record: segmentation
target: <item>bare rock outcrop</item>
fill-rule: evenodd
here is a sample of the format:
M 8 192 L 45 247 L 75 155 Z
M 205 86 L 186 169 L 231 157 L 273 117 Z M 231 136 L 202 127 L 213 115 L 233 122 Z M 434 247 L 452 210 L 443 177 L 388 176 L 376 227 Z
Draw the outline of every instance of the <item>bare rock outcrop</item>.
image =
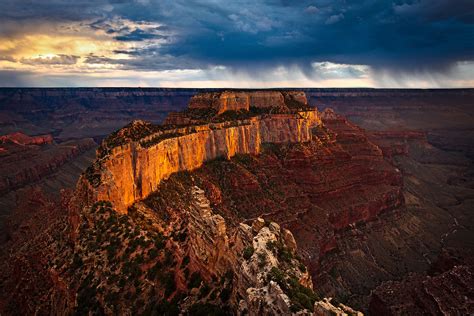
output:
M 0 150 L 0 194 L 4 194 L 8 192 L 39 180 L 53 173 L 61 166 L 77 157 L 88 150 L 94 148 L 97 144 L 91 139 L 85 139 L 68 141 L 58 144 L 52 144 L 52 139 L 50 136 L 30 137 L 20 133 L 14 137 L 5 137 L 0 140 L 1 147 L 5 149 L 3 153 Z
M 312 290 L 313 284 L 310 276 L 305 266 L 295 254 L 296 248 L 293 237 L 290 231 L 282 228 L 275 222 L 265 222 L 261 217 L 252 221 L 251 226 L 245 223 L 241 223 L 232 235 L 228 237 L 226 224 L 223 217 L 212 212 L 209 201 L 206 197 L 203 190 L 195 186 L 192 193 L 193 199 L 188 215 L 188 224 L 190 255 L 192 264 L 201 274 L 205 278 L 210 280 L 214 277 L 222 278 L 229 272 L 233 275 L 231 301 L 235 307 L 238 315 L 290 315 L 298 313 L 298 315 L 311 315 L 313 311 L 312 303 L 316 298 Z
M 23 133 L 19 132 L 9 134 L 0 136 L 0 144 L 11 142 L 20 145 L 35 145 L 50 144 L 53 142 L 53 138 L 50 134 L 34 136 L 29 136 Z
M 228 91 L 199 94 L 191 98 L 189 105 L 189 109 L 206 109 L 211 108 L 217 111 L 218 115 L 227 111 L 248 111 L 251 107 L 260 108 L 277 108 L 304 107 L 308 105 L 308 103 L 304 92 L 300 91 L 267 91 Z
M 154 191 L 158 189 L 160 182 L 176 172 L 194 170 L 202 166 L 204 162 L 221 157 L 228 159 L 238 154 L 259 154 L 263 143 L 296 143 L 309 142 L 312 138 L 312 128 L 321 123 L 316 108 L 307 108 L 303 110 L 289 110 L 285 113 L 258 115 L 239 120 L 228 120 L 221 122 L 172 128 L 155 126 L 141 121 L 134 122 L 125 128 L 115 133 L 112 138 L 105 141 L 99 149 L 99 156 L 94 167 L 89 169 L 82 181 L 82 185 L 91 189 L 91 194 L 96 201 L 101 200 L 111 201 L 116 209 L 121 212 L 126 212 L 127 208 L 136 201 L 144 198 Z M 211 96 L 206 95 L 198 97 L 208 100 L 212 100 Z M 304 98 L 297 93 L 292 99 Z
M 217 275 L 221 276 L 225 274 L 235 259 L 229 256 L 229 239 L 227 235 L 225 220 L 219 215 L 212 212 L 209 201 L 204 197 L 204 191 L 195 186 L 192 193 L 194 198 L 192 204 L 188 213 L 189 217 L 188 230 L 190 233 L 190 241 L 189 246 L 191 250 L 190 255 L 198 268 L 202 275 Z
M 438 275 L 432 276 L 428 276 L 416 274 L 412 274 L 401 281 L 392 281 L 386 282 L 373 291 L 369 308 L 370 314 L 399 315 L 410 315 L 426 313 L 433 315 L 439 314 L 446 315 L 465 315 L 472 314 L 474 310 L 472 302 L 474 295 L 474 276 L 472 267 L 465 265 L 457 265 L 451 269 Z
M 355 310 L 341 303 L 334 305 L 331 299 L 325 298 L 325 299 L 315 302 L 313 316 L 346 316 L 350 315 L 355 316 L 364 316 L 361 312 Z

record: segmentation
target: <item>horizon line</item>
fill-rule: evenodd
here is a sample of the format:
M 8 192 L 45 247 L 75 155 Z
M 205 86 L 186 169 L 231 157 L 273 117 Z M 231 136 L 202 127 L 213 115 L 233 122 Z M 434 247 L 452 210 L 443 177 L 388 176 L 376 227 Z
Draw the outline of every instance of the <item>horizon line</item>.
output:
M 154 87 L 128 86 L 69 86 L 71 87 L 63 86 L 47 86 L 43 87 L 27 86 L 2 86 L 0 89 L 163 89 L 186 90 L 258 90 L 303 90 L 307 89 L 330 90 L 340 90 L 347 89 L 354 90 L 358 89 L 373 90 L 473 90 L 474 87 L 441 87 L 425 88 L 409 87 L 405 88 L 397 87 L 385 87 L 381 88 L 375 87 L 279 87 L 281 86 L 273 87 L 257 88 L 225 87 L 162 87 L 158 86 Z

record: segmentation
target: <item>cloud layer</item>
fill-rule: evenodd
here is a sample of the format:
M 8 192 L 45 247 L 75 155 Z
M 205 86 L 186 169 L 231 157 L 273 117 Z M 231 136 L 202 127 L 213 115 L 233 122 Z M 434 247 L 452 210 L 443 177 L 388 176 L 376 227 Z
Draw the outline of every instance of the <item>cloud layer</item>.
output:
M 77 85 L 146 85 L 241 86 L 295 85 L 302 84 L 313 86 L 391 86 L 450 87 L 474 85 L 474 2 L 470 0 L 402 0 L 393 1 L 377 0 L 306 0 L 300 1 L 278 0 L 237 0 L 233 1 L 207 0 L 78 0 L 73 2 L 66 0 L 19 0 L 0 2 L 0 85 L 41 85 L 48 81 L 55 86 L 60 82 Z M 7 73 L 11 78 L 11 84 L 5 78 Z M 71 78 L 62 81 L 54 78 Z

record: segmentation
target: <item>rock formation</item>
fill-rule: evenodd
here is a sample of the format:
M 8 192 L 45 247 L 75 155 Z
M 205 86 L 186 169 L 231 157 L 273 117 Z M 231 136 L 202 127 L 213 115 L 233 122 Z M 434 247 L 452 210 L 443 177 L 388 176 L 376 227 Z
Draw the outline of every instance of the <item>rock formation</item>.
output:
M 39 180 L 55 171 L 62 165 L 78 156 L 88 150 L 97 146 L 92 139 L 85 139 L 73 141 L 69 141 L 58 144 L 53 144 L 51 135 L 29 137 L 21 133 L 18 133 L 10 135 L 2 136 L 1 140 L 4 144 L 0 144 L 4 149 L 0 154 L 0 195 L 4 194 L 21 187 Z
M 422 313 L 449 315 L 459 314 L 459 315 L 472 313 L 472 299 L 474 296 L 474 275 L 471 267 L 464 265 L 458 265 L 447 271 L 435 276 L 425 276 L 412 274 L 403 280 L 398 282 L 387 282 L 376 289 L 372 295 L 369 309 L 371 314 L 376 315 L 395 315 L 402 314 L 404 315 Z
M 307 106 L 308 103 L 304 92 L 300 91 L 223 91 L 224 92 L 205 93 L 196 95 L 191 98 L 189 105 L 189 109 L 214 109 L 219 115 L 227 111 L 249 111 L 252 107 L 257 108 L 287 108 L 295 104 L 300 104 L 301 107 Z
M 307 95 L 310 102 L 318 101 L 321 107 L 334 106 L 338 111 L 325 110 L 316 114 L 318 123 L 312 128 L 309 141 L 261 143 L 259 153 L 240 153 L 206 161 L 192 169 L 179 169 L 160 180 L 156 190 L 142 198 L 135 192 L 127 213 L 115 210 L 110 201 L 98 201 L 97 192 L 114 167 L 122 158 L 137 166 L 141 164 L 135 154 L 158 145 L 164 141 L 201 133 L 223 132 L 226 142 L 239 133 L 240 122 L 291 116 L 308 111 L 303 101 L 286 98 L 284 91 L 264 91 L 253 98 L 238 91 L 213 92 L 182 113 L 172 113 L 162 126 L 136 121 L 107 138 L 98 151 L 98 159 L 84 175 L 72 197 L 64 191 L 60 202 L 45 196 L 35 190 L 19 198 L 19 209 L 7 221 L 7 238 L 0 248 L 0 311 L 2 315 L 25 314 L 219 314 L 225 311 L 254 314 L 288 314 L 341 315 L 358 313 L 346 305 L 375 314 L 449 313 L 472 314 L 472 262 L 459 254 L 448 260 L 434 261 L 445 247 L 452 246 L 465 252 L 472 248 L 472 149 L 471 116 L 472 91 L 404 91 L 350 89 L 346 90 L 311 90 Z M 31 109 L 51 120 L 52 127 L 56 122 L 84 120 L 86 127 L 98 114 L 106 120 L 129 117 L 151 118 L 163 108 L 156 100 L 173 100 L 172 92 L 152 89 L 143 92 L 109 89 L 71 91 L 71 109 L 59 106 L 64 101 L 66 90 L 13 91 L 0 91 L 0 100 L 9 100 L 12 121 L 6 120 L 2 127 L 32 124 L 26 118 Z M 2 154 L 32 148 L 47 149 L 57 144 L 21 145 L 7 141 Z M 138 174 L 128 175 L 133 180 L 132 189 L 144 186 Z M 180 102 L 191 97 L 190 91 L 177 91 Z M 122 157 L 118 152 L 132 143 L 136 148 Z M 117 186 L 121 185 L 117 167 L 113 178 Z M 110 102 L 113 114 L 99 106 Z M 105 130 L 90 128 L 99 136 Z M 212 130 L 216 126 L 234 131 Z M 34 135 L 51 132 L 39 129 Z M 279 106 L 267 108 L 268 101 Z M 72 133 L 61 131 L 60 138 Z M 359 126 L 372 127 L 369 132 Z
M 305 306 L 292 291 L 304 291 L 299 295 L 305 295 L 314 301 L 316 297 L 312 292 L 312 281 L 305 267 L 297 259 L 292 257 L 296 251 L 291 232 L 285 229 L 281 229 L 279 225 L 273 222 L 267 223 L 261 218 L 255 219 L 251 226 L 241 222 L 232 237 L 228 235 L 225 221 L 222 216 L 214 214 L 202 188 L 193 187 L 193 201 L 189 211 L 189 221 L 188 225 L 190 254 L 191 261 L 204 278 L 210 280 L 214 277 L 223 278 L 228 271 L 233 271 L 231 300 L 234 306 L 238 306 L 237 315 L 287 315 L 292 313 L 291 309 L 298 310 L 304 310 L 304 314 L 311 314 L 312 306 Z
M 20 145 L 34 145 L 51 144 L 53 141 L 53 137 L 49 134 L 45 135 L 33 136 L 29 136 L 25 134 L 20 132 L 15 132 L 17 133 L 13 133 L 6 135 L 0 136 L 0 144 L 5 143 L 12 143 Z
M 116 209 L 123 212 L 135 201 L 144 198 L 159 187 L 160 182 L 176 172 L 193 170 L 200 167 L 204 162 L 221 157 L 228 159 L 238 154 L 259 154 L 263 143 L 301 143 L 310 141 L 312 136 L 311 129 L 320 123 L 317 111 L 311 108 L 292 110 L 286 106 L 286 113 L 272 114 L 271 110 L 275 107 L 267 107 L 268 114 L 252 115 L 246 119 L 236 120 L 174 128 L 166 127 L 154 132 L 156 128 L 137 120 L 110 139 L 106 139 L 99 150 L 104 156 L 98 158 L 95 169 L 89 171 L 90 178 L 83 177 L 83 185 L 89 187 L 95 201 L 102 200 L 111 201 Z M 266 106 L 266 102 L 271 102 L 271 92 L 268 100 L 257 93 L 251 93 L 247 99 L 260 101 L 260 99 L 267 100 L 257 104 Z M 195 98 L 208 100 L 213 97 L 206 94 Z M 142 133 L 149 130 L 149 134 L 134 136 L 135 131 Z M 132 135 L 132 139 L 123 140 L 126 133 Z M 306 100 L 297 93 L 293 98 Z M 244 107 L 238 108 L 241 110 L 249 104 L 244 102 Z M 284 100 L 282 93 L 276 93 Z M 229 97 L 224 93 L 224 100 Z M 301 107 L 308 107 L 303 102 Z M 92 180 L 95 174 L 97 179 Z M 118 142 L 120 146 L 114 146 Z M 218 113 L 222 112 L 220 107 Z

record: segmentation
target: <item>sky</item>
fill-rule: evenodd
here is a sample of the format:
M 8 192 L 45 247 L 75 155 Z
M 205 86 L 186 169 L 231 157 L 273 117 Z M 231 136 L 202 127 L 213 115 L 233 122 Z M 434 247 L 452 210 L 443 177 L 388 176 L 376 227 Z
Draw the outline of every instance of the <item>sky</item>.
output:
M 0 0 L 0 87 L 67 87 L 122 86 L 139 87 L 233 87 L 240 88 L 299 87 L 451 88 L 474 87 L 474 0 L 273 0 L 13 0 Z

